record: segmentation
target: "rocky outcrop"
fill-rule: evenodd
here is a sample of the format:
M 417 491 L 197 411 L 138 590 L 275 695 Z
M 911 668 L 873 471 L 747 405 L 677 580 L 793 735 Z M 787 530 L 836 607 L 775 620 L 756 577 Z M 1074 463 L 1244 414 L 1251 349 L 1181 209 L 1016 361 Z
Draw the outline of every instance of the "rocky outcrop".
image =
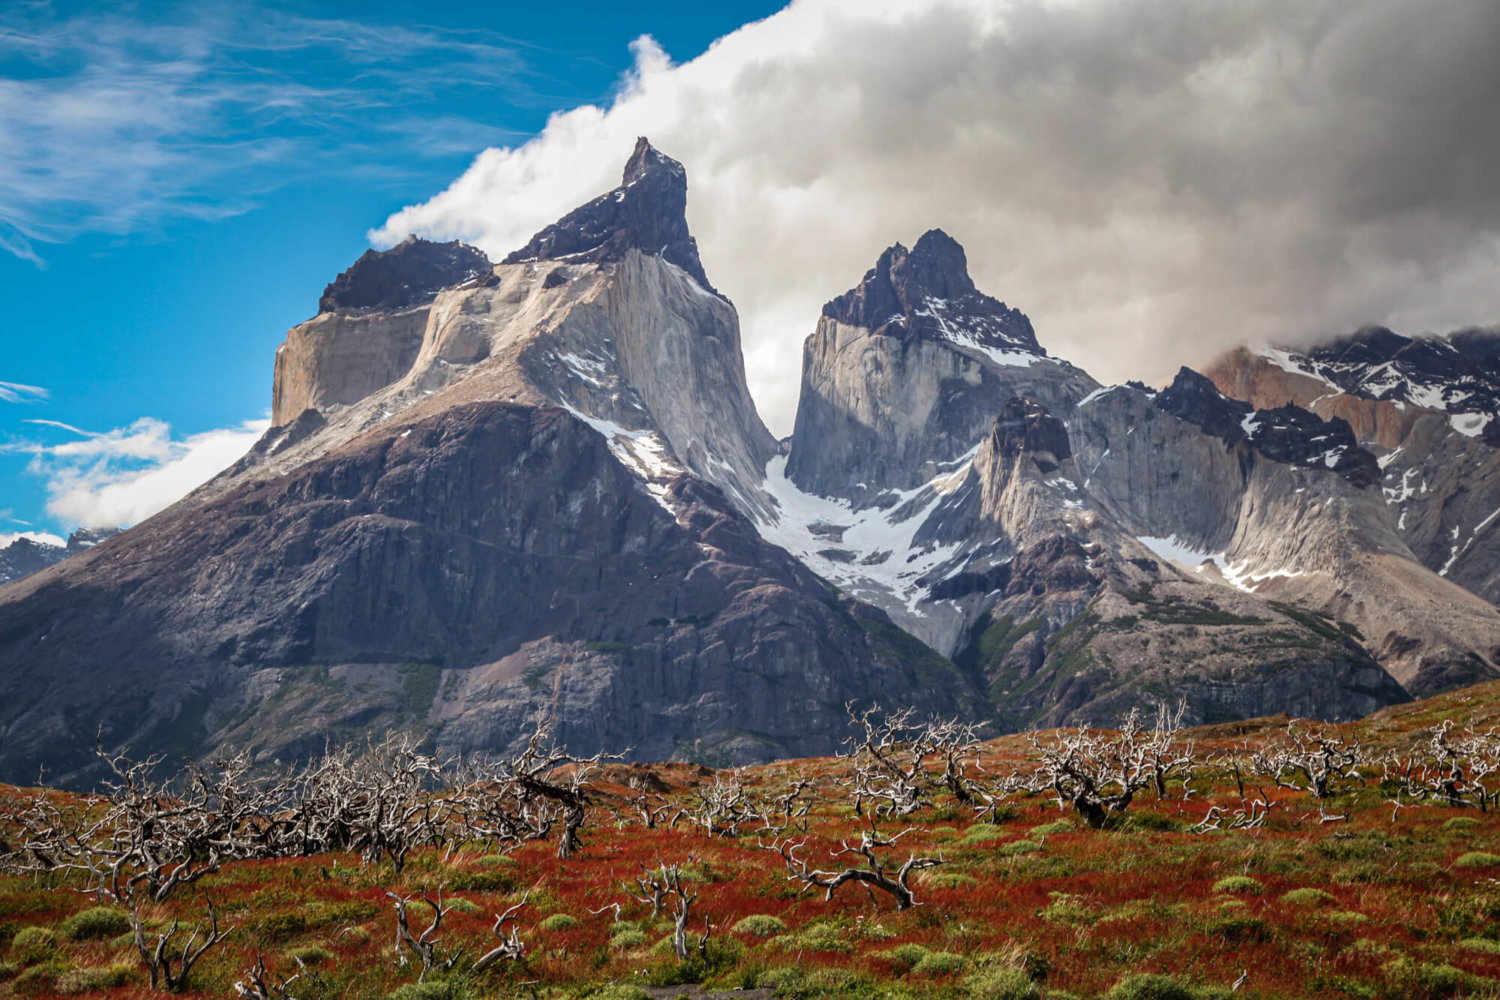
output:
M 703 270 L 695 240 L 689 232 L 685 214 L 687 193 L 686 173 L 680 163 L 654 149 L 645 137 L 641 137 L 626 165 L 620 186 L 565 215 L 562 219 L 536 234 L 526 246 L 508 255 L 502 263 L 513 264 L 535 261 L 564 261 L 570 263 L 598 263 L 620 261 L 632 250 L 659 256 L 684 270 L 705 290 L 717 294 Z
M 483 253 L 460 242 L 436 243 L 410 237 L 384 253 L 370 250 L 326 288 L 319 302 L 319 316 L 293 328 L 276 352 L 273 385 L 272 425 L 285 427 L 305 411 L 355 403 L 407 374 L 423 342 L 430 305 L 440 290 L 488 276 L 491 265 Z
M 1223 395 L 1209 378 L 1183 367 L 1170 386 L 1154 397 L 1156 408 L 1195 425 L 1232 448 L 1242 442 L 1273 461 L 1309 468 L 1330 469 L 1360 489 L 1380 481 L 1380 467 L 1374 455 L 1359 445 L 1349 424 L 1337 416 L 1328 421 L 1292 403 L 1263 411 Z
M 1045 356 L 1026 316 L 974 288 L 962 249 L 947 235 L 935 230 L 924 235 L 910 252 L 898 244 L 886 250 L 857 287 L 830 302 L 804 347 L 802 388 L 786 473 L 796 487 L 813 494 L 849 499 L 858 507 L 878 502 L 882 491 L 917 489 L 974 448 L 988 431 L 1000 401 L 1026 395 L 1063 414 L 1098 385 L 1079 369 Z
M 319 313 L 366 310 L 398 311 L 429 303 L 438 291 L 488 275 L 491 265 L 484 252 L 458 241 L 437 243 L 409 235 L 402 243 L 386 251 L 367 250 L 356 262 L 326 287 L 319 301 Z

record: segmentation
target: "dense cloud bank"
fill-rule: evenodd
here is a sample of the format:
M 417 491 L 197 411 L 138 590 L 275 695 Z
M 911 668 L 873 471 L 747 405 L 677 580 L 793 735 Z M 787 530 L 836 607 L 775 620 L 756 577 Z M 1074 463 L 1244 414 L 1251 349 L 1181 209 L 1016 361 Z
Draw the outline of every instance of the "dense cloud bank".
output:
M 1500 132 L 1492 127 L 1500 95 L 1500 7 L 1489 0 L 1337 0 L 1115 0 L 1111 2 L 798 0 L 780 13 L 732 33 L 689 64 L 674 65 L 649 38 L 635 44 L 635 65 L 610 108 L 583 107 L 554 117 L 544 132 L 518 149 L 488 149 L 444 193 L 395 215 L 371 237 L 384 246 L 411 232 L 437 239 L 464 238 L 498 257 L 574 205 L 612 186 L 636 136 L 645 134 L 690 171 L 689 216 L 710 278 L 735 301 L 744 320 L 750 383 L 773 430 L 790 430 L 802 339 L 811 331 L 822 302 L 856 283 L 884 246 L 941 226 L 965 244 L 979 287 L 1030 313 L 1044 346 L 1107 379 L 1158 379 L 1244 340 L 1308 341 L 1376 321 L 1409 332 L 1500 322 Z

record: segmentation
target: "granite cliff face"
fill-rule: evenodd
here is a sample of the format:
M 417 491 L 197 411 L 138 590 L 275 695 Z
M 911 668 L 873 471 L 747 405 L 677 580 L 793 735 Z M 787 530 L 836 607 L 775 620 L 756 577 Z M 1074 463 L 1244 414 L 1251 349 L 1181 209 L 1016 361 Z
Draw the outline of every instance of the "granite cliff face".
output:
M 1424 566 L 1490 602 L 1500 601 L 1500 537 L 1494 513 L 1500 509 L 1500 332 L 1468 329 L 1444 338 L 1405 338 L 1382 328 L 1371 328 L 1323 347 L 1300 351 L 1277 348 L 1240 349 L 1223 357 L 1206 372 L 1225 394 L 1261 407 L 1271 400 L 1290 400 L 1326 416 L 1346 419 L 1361 443 L 1378 456 L 1382 489 L 1403 539 Z
M 921 486 L 972 449 L 994 418 L 999 402 L 1024 393 L 1063 413 L 1098 384 L 1068 363 L 1049 358 L 1037 343 L 1030 321 L 1021 313 L 978 291 L 969 276 L 963 248 L 939 230 L 925 233 L 909 252 L 899 244 L 886 250 L 858 286 L 827 304 L 804 348 L 802 390 L 785 474 L 799 488 L 812 493 L 849 499 L 858 507 L 872 504 L 883 490 L 907 490 Z

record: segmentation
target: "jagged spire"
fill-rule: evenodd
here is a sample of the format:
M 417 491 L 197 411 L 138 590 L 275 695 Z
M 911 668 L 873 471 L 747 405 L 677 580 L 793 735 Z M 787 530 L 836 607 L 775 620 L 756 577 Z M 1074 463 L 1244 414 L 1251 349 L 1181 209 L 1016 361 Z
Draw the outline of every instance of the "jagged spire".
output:
M 491 264 L 484 252 L 459 241 L 436 243 L 410 235 L 399 244 L 386 251 L 369 250 L 325 288 L 319 302 L 319 312 L 359 309 L 402 309 L 431 300 L 438 291 L 490 272 Z
M 825 305 L 823 315 L 888 336 L 918 335 L 1044 355 L 1029 320 L 1022 312 L 978 291 L 968 272 L 963 246 L 940 229 L 926 231 L 909 252 L 900 242 L 887 249 L 857 287 Z
M 682 268 L 704 288 L 717 294 L 703 270 L 695 240 L 689 232 L 685 215 L 687 189 L 686 172 L 680 163 L 655 149 L 645 137 L 640 137 L 625 167 L 621 186 L 578 208 L 536 234 L 526 246 L 508 255 L 502 263 L 511 264 L 534 260 L 565 260 L 573 262 L 597 262 L 619 260 L 629 248 L 659 256 Z

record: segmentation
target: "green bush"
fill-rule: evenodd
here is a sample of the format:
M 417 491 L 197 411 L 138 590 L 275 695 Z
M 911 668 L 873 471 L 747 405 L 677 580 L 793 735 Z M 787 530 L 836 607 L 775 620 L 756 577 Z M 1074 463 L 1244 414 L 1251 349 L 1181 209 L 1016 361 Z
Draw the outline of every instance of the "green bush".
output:
M 1471 816 L 1458 816 L 1445 821 L 1440 828 L 1446 832 L 1459 832 L 1473 830 L 1483 825 L 1478 818 Z
M 933 951 L 921 958 L 912 969 L 914 974 L 929 975 L 951 974 L 962 970 L 966 964 L 963 956 L 951 952 Z
M 261 940 L 276 942 L 285 941 L 305 932 L 308 926 L 307 916 L 300 912 L 290 911 L 267 914 L 252 922 L 252 930 Z
M 1292 890 L 1284 894 L 1281 898 L 1283 902 L 1293 905 L 1306 907 L 1331 905 L 1336 902 L 1335 897 L 1323 890 L 1310 887 L 1305 887 Z
M 611 947 L 623 950 L 629 950 L 643 946 L 649 941 L 648 934 L 638 929 L 632 928 L 621 932 L 611 934 Z
M 21 971 L 12 982 L 10 988 L 12 993 L 24 995 L 55 995 L 59 989 L 57 979 L 71 970 L 66 964 L 56 961 L 50 961 L 45 963 L 33 965 Z
M 387 1000 L 472 1000 L 473 995 L 466 985 L 457 980 L 439 980 L 426 982 L 405 984 L 387 995 Z
M 652 995 L 643 988 L 632 984 L 618 983 L 610 983 L 593 992 L 587 994 L 587 1000 L 652 1000 Z
M 12 953 L 24 964 L 34 964 L 48 959 L 57 952 L 58 942 L 56 934 L 49 929 L 37 926 L 29 926 L 18 931 L 12 940 L 11 947 Z
M 781 918 L 767 914 L 756 914 L 745 917 L 730 928 L 735 933 L 761 937 L 768 937 L 786 932 L 787 926 Z
M 1061 834 L 1071 832 L 1076 828 L 1069 820 L 1060 820 L 1036 826 L 1031 829 L 1032 834 L 1041 836 Z
M 555 913 L 542 920 L 538 925 L 540 929 L 550 932 L 556 932 L 569 930 L 578 926 L 579 922 L 575 917 L 565 913 Z
M 1142 974 L 1127 977 L 1119 982 L 1106 993 L 1105 1000 L 1199 1000 L 1200 994 L 1191 986 L 1173 977 L 1159 974 Z
M 999 969 L 977 974 L 966 980 L 965 987 L 970 1000 L 1042 1000 L 1043 995 L 1038 985 L 1021 969 Z
M 1464 853 L 1454 861 L 1454 866 L 1460 868 L 1485 868 L 1500 865 L 1500 855 L 1479 851 Z
M 913 969 L 932 952 L 923 945 L 908 942 L 897 946 L 881 954 L 894 963 L 902 966 L 909 971 Z
M 976 844 L 1005 838 L 1009 835 L 1007 831 L 997 826 L 990 824 L 977 824 L 967 828 L 962 841 L 968 844 Z
M 1013 841 L 1001 846 L 998 853 L 1002 856 L 1008 857 L 1031 853 L 1041 850 L 1043 846 L 1038 842 L 1024 839 Z
M 1452 965 L 1415 962 L 1408 958 L 1402 958 L 1385 964 L 1382 969 L 1394 994 L 1408 1000 L 1437 1000 L 1466 993 L 1476 977 L 1470 976 Z
M 1248 876 L 1240 875 L 1223 877 L 1215 882 L 1212 888 L 1215 893 L 1230 893 L 1248 895 L 1260 895 L 1264 890 L 1264 886 L 1257 880 Z
M 61 926 L 64 937 L 76 941 L 112 938 L 131 930 L 129 919 L 124 911 L 110 907 L 94 907 L 74 914 L 65 919 Z
M 331 962 L 336 958 L 333 953 L 323 946 L 317 945 L 311 945 L 292 949 L 287 952 L 287 957 L 295 963 L 299 961 L 305 965 L 313 966 Z
M 1500 955 L 1500 942 L 1482 938 L 1469 938 L 1459 941 L 1459 947 L 1472 952 L 1494 955 Z
M 115 963 L 108 966 L 79 968 L 65 971 L 57 976 L 55 986 L 58 992 L 67 995 L 98 991 L 126 985 L 130 982 L 133 967 L 127 963 Z

